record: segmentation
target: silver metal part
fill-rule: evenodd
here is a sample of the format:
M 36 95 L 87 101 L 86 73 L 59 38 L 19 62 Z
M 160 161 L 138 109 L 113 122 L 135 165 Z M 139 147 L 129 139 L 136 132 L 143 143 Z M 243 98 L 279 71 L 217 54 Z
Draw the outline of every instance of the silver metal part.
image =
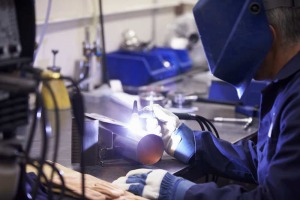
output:
M 161 93 L 153 91 L 148 91 L 150 92 L 144 92 L 139 94 L 139 98 L 141 106 L 144 107 L 149 105 L 158 104 L 162 106 L 163 107 L 167 103 L 167 99 Z
M 186 94 L 179 92 L 174 93 L 173 95 L 169 95 L 169 99 L 170 98 L 172 102 L 172 106 L 177 108 L 190 107 L 191 107 L 193 102 L 197 101 L 198 97 L 197 95 L 184 95 Z
M 253 120 L 253 118 L 252 117 L 244 118 L 228 118 L 220 117 L 216 117 L 212 119 L 214 120 L 212 121 L 217 122 L 225 122 L 240 123 L 245 123 L 244 127 L 242 128 L 246 129 L 252 124 Z

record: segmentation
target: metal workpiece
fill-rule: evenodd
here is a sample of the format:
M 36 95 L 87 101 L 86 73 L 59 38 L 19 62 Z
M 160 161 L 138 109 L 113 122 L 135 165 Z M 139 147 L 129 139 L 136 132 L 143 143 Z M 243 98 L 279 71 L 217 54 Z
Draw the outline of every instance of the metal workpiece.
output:
M 119 134 L 115 133 L 114 143 L 114 147 L 117 152 L 122 155 L 126 158 L 128 158 L 145 165 L 151 165 L 157 163 L 161 158 L 163 154 L 164 150 L 164 145 L 162 139 L 158 136 L 154 134 L 148 134 L 141 137 L 136 134 L 129 136 L 131 135 L 126 135 L 126 136 Z
M 163 154 L 164 150 L 164 145 L 162 139 L 157 135 L 148 133 L 142 129 L 131 130 L 127 124 L 118 121 L 98 114 L 92 113 L 86 113 L 85 115 L 90 118 L 98 121 L 101 128 L 99 130 L 99 144 L 100 152 L 104 154 L 100 154 L 100 162 L 105 164 L 105 160 L 114 159 L 114 156 L 109 156 L 114 154 L 110 152 L 115 152 L 121 155 L 126 159 L 127 158 L 136 162 L 147 165 L 151 165 L 157 163 L 161 158 Z M 111 131 L 109 132 L 105 131 L 105 129 Z
M 129 160 L 132 162 L 147 165 L 152 165 L 158 162 L 161 158 L 163 154 L 164 150 L 164 145 L 162 139 L 158 135 L 152 134 L 147 134 L 139 132 L 135 132 L 123 127 L 113 127 L 114 130 L 112 131 L 102 127 L 99 130 L 99 152 L 100 164 L 104 166 L 111 163 L 112 160 L 122 159 Z

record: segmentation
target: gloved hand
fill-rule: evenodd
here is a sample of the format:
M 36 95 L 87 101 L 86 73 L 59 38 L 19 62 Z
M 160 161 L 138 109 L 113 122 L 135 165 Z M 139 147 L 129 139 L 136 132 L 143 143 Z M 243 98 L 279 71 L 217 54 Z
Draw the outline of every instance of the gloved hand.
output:
M 175 136 L 173 136 L 173 134 L 177 128 L 181 125 L 181 123 L 178 117 L 171 112 L 157 104 L 153 104 L 152 106 L 147 106 L 140 112 L 143 113 L 153 112 L 154 116 L 159 120 L 160 124 L 157 128 L 153 129 L 154 127 L 153 126 L 147 127 L 147 131 L 152 132 L 156 134 L 161 134 L 162 140 L 163 140 L 166 152 L 171 155 L 174 156 L 174 152 L 178 144 L 178 143 L 181 139 Z M 150 127 L 152 130 L 149 130 Z
M 169 200 L 174 199 L 175 194 L 177 199 L 183 199 L 185 193 L 194 183 L 179 177 L 177 177 L 164 170 L 160 169 L 154 169 L 156 170 L 148 169 L 138 169 L 136 170 L 129 171 L 125 177 L 121 177 L 114 181 L 113 180 L 113 184 L 117 185 L 125 190 L 127 190 L 132 193 L 143 197 L 148 199 Z
M 160 131 L 161 136 L 164 143 L 165 151 L 170 155 L 185 163 L 188 163 L 195 152 L 195 140 L 194 136 L 193 131 L 181 122 L 177 116 L 170 111 L 164 108 L 157 104 L 152 104 L 154 105 L 144 107 L 141 112 L 141 116 L 143 117 L 143 113 L 147 113 L 152 112 L 155 117 L 159 120 L 160 128 L 153 130 L 155 132 Z M 151 132 L 151 130 L 147 131 Z

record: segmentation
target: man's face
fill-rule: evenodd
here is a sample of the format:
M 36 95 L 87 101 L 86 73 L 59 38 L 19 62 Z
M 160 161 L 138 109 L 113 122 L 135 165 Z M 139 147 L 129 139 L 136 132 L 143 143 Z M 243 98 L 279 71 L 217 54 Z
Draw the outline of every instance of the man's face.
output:
M 263 62 L 257 71 L 254 77 L 254 80 L 268 80 L 272 79 L 272 72 L 271 74 L 272 65 L 273 61 L 271 51 L 269 51 Z
M 269 25 L 270 30 L 272 33 L 273 39 L 273 43 L 266 56 L 264 60 L 259 68 L 256 73 L 254 77 L 255 80 L 270 80 L 272 79 L 274 74 L 273 69 L 274 71 L 274 66 L 276 58 L 277 46 L 276 44 L 278 43 L 278 37 L 274 37 L 277 35 L 275 28 L 271 25 Z

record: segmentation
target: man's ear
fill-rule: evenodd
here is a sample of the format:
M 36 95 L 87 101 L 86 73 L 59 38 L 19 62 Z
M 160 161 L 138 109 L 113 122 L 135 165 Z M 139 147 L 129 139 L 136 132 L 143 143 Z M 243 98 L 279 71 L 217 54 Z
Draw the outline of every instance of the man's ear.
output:
M 273 37 L 277 37 L 277 33 L 274 26 L 270 24 L 269 23 L 269 27 L 273 36 Z
M 270 30 L 272 34 L 273 39 L 272 42 L 272 48 L 275 44 L 276 46 L 276 42 L 278 38 L 278 32 L 277 32 L 275 27 L 273 25 L 269 25 Z

